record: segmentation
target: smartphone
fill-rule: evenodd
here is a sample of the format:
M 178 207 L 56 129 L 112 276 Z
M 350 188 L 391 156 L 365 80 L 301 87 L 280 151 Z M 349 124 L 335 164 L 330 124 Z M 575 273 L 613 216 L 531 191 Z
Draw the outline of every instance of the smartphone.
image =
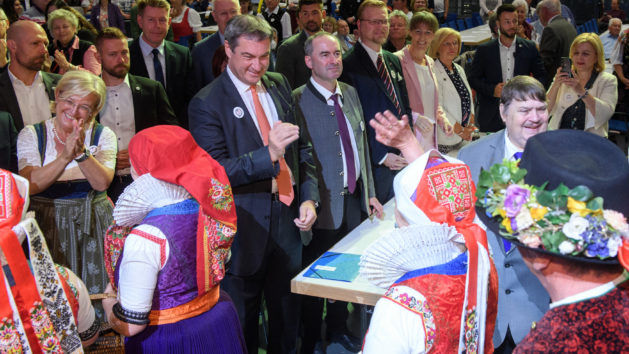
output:
M 570 78 L 572 78 L 572 70 L 571 72 L 572 63 L 571 59 L 568 57 L 562 57 L 561 60 L 561 72 L 565 72 L 568 73 Z

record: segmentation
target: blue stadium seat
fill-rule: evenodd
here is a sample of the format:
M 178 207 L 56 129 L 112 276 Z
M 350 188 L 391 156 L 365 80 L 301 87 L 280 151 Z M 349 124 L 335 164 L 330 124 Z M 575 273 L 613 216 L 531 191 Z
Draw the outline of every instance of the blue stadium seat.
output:
M 578 25 L 576 29 L 577 30 L 577 34 L 581 34 L 585 32 L 586 30 L 584 25 L 582 24 L 580 25 Z
M 473 19 L 471 18 L 465 18 L 466 29 L 467 28 L 471 28 L 477 26 L 474 23 Z
M 447 23 L 447 27 L 449 27 L 453 29 L 457 29 L 456 21 L 452 20 L 454 21 L 448 21 Z
M 483 24 L 484 22 L 482 18 L 478 12 L 474 12 L 472 15 L 472 19 L 474 23 L 474 26 L 479 26 Z
M 454 13 L 449 13 L 446 19 L 446 22 L 455 21 L 457 18 L 457 14 L 456 12 Z
M 456 21 L 457 27 L 459 31 L 462 31 L 466 29 L 465 21 L 462 19 L 457 19 Z

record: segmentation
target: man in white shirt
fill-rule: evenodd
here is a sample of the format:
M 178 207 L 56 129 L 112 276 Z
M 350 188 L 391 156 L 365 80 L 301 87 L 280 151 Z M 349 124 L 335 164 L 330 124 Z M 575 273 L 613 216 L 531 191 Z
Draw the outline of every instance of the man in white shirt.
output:
M 470 86 L 476 90 L 479 103 L 476 118 L 481 132 L 495 132 L 505 128 L 500 116 L 498 107 L 502 89 L 509 80 L 518 75 L 531 75 L 544 84 L 546 77 L 546 73 L 539 53 L 534 42 L 515 36 L 518 23 L 516 8 L 510 4 L 505 4 L 498 7 L 496 14 L 499 33 L 499 37 L 481 45 L 477 48 L 471 68 L 469 79 Z
M 293 94 L 298 105 L 297 114 L 303 117 L 313 144 L 313 154 L 317 170 L 321 199 L 317 222 L 313 225 L 312 241 L 304 247 L 302 263 L 304 267 L 308 266 L 360 223 L 361 219 L 361 210 L 372 212 L 381 217 L 382 207 L 376 198 L 369 154 L 369 148 L 362 110 L 356 89 L 337 80 L 343 69 L 341 50 L 337 37 L 326 32 L 319 32 L 308 37 L 305 43 L 305 65 L 312 70 L 312 75 L 306 84 L 294 90 Z M 326 325 L 328 342 L 338 342 L 351 352 L 360 351 L 360 340 L 351 335 L 346 327 L 348 313 L 346 302 L 336 301 L 327 304 Z M 307 353 L 312 352 L 320 338 L 324 299 L 309 296 L 302 299 L 302 320 L 304 332 L 302 339 L 302 352 Z
M 131 43 L 130 50 L 131 61 L 129 72 L 134 75 L 146 77 L 158 81 L 164 86 L 170 103 L 181 126 L 187 129 L 188 123 L 188 103 L 195 90 L 194 80 L 192 78 L 192 62 L 189 48 L 165 40 L 170 24 L 170 5 L 164 0 L 140 0 L 138 4 L 138 24 L 142 30 L 140 37 Z
M 265 2 L 267 8 L 257 15 L 265 19 L 269 24 L 269 25 L 277 30 L 278 36 L 280 42 L 292 36 L 292 32 L 291 21 L 289 13 L 284 9 L 279 7 L 279 0 L 269 0 Z
M 238 215 L 238 232 L 231 249 L 232 253 L 231 264 L 220 286 L 231 296 L 238 312 L 248 351 L 252 353 L 258 352 L 258 327 L 261 299 L 263 294 L 267 304 L 269 324 L 269 353 L 296 353 L 296 340 L 299 323 L 299 308 L 300 298 L 290 292 L 290 280 L 301 271 L 302 242 L 299 231 L 309 231 L 316 218 L 315 206 L 319 199 L 319 195 L 310 139 L 303 132 L 303 123 L 295 113 L 295 105 L 288 82 L 281 74 L 268 72 L 272 29 L 264 19 L 250 15 L 238 15 L 231 20 L 225 29 L 225 51 L 228 58 L 228 65 L 223 74 L 199 91 L 190 103 L 190 130 L 197 143 L 224 167 L 232 187 Z
M 110 27 L 101 31 L 97 37 L 95 43 L 97 50 L 96 58 L 102 64 L 102 78 L 107 87 L 107 97 L 105 105 L 99 115 L 100 123 L 112 129 L 116 135 L 118 148 L 116 168 L 116 174 L 108 190 L 109 197 L 115 202 L 126 186 L 131 183 L 129 156 L 127 148 L 130 140 L 140 130 L 160 124 L 177 124 L 176 118 L 162 86 L 157 81 L 129 74 L 130 62 L 128 44 L 126 37 L 118 28 Z
M 540 82 L 529 76 L 515 76 L 502 88 L 499 108 L 500 116 L 507 128 L 468 145 L 459 151 L 457 158 L 466 163 L 470 168 L 473 180 L 477 183 L 481 168 L 487 170 L 495 163 L 499 163 L 505 159 L 518 159 L 527 141 L 532 136 L 547 131 L 548 117 L 545 89 Z M 500 238 L 488 231 L 487 237 L 493 251 L 495 265 L 499 276 L 499 294 L 498 313 L 494 335 L 494 346 L 500 352 L 510 352 L 509 349 L 522 340 L 531 328 L 531 322 L 539 320 L 548 307 L 548 295 L 536 278 L 528 272 L 518 251 L 509 244 L 504 244 Z
M 48 39 L 42 27 L 33 21 L 21 20 L 12 24 L 7 32 L 7 46 L 9 50 L 11 59 L 7 70 L 0 75 L 0 110 L 9 112 L 12 116 L 16 128 L 19 132 L 25 125 L 33 124 L 51 118 L 50 102 L 55 100 L 54 87 L 61 76 L 40 71 L 48 55 L 47 49 Z
M 608 31 L 600 36 L 600 38 L 604 48 L 605 59 L 610 59 L 614 50 L 618 46 L 622 46 L 619 40 L 619 36 L 622 26 L 622 21 L 617 18 L 613 18 L 609 20 Z

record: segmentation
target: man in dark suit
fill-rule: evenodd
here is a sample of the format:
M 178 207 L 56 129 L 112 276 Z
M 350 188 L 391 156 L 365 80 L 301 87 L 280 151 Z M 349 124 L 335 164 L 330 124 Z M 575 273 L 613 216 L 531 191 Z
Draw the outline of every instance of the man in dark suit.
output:
M 138 23 L 143 32 L 141 36 L 131 44 L 130 49 L 131 62 L 130 69 L 131 74 L 148 78 L 158 81 L 164 86 L 170 103 L 181 126 L 187 128 L 188 124 L 187 111 L 188 103 L 194 92 L 194 83 L 191 78 L 192 72 L 192 64 L 190 52 L 188 48 L 163 39 L 165 39 L 170 23 L 170 5 L 164 0 L 143 0 L 138 2 Z
M 546 87 L 550 86 L 560 64 L 562 57 L 568 57 L 571 44 L 577 35 L 575 28 L 565 18 L 561 16 L 561 5 L 559 0 L 544 0 L 539 6 L 539 19 L 544 28 L 541 39 L 540 46 L 540 53 L 543 61 L 547 76 Z
M 516 36 L 517 22 L 517 15 L 516 8 L 510 4 L 504 4 L 497 8 L 497 23 L 499 31 L 499 37 L 488 42 L 478 47 L 474 56 L 469 81 L 472 88 L 476 90 L 479 103 L 476 119 L 482 132 L 495 132 L 504 128 L 504 124 L 500 116 L 498 108 L 502 89 L 511 78 L 518 75 L 531 75 L 544 84 L 547 77 L 538 51 L 534 42 Z
M 239 15 L 230 21 L 225 30 L 225 48 L 229 63 L 224 73 L 198 93 L 190 103 L 190 130 L 197 143 L 224 167 L 232 187 L 238 215 L 237 233 L 232 248 L 231 264 L 221 285 L 231 296 L 237 309 L 249 352 L 258 352 L 258 324 L 262 294 L 266 300 L 269 322 L 269 353 L 295 352 L 300 298 L 290 292 L 290 281 L 301 269 L 302 244 L 299 231 L 309 231 L 316 218 L 315 204 L 319 201 L 319 196 L 311 143 L 303 132 L 303 122 L 294 114 L 295 106 L 288 83 L 281 74 L 266 72 L 269 64 L 271 28 L 264 19 L 249 15 Z
M 320 31 L 325 13 L 322 0 L 300 0 L 298 6 L 298 19 L 302 27 L 302 31 L 290 37 L 279 46 L 277 54 L 277 60 L 275 70 L 276 72 L 284 74 L 288 80 L 292 88 L 296 88 L 305 84 L 310 77 L 311 72 L 304 62 L 304 44 L 309 36 Z
M 307 126 L 307 132 L 313 144 L 315 163 L 321 201 L 317 220 L 313 227 L 312 240 L 303 250 L 303 266 L 308 266 L 361 222 L 361 210 L 374 212 L 381 218 L 382 207 L 375 197 L 375 191 L 371 168 L 366 130 L 359 99 L 355 89 L 347 84 L 337 81 L 343 70 L 340 43 L 335 36 L 326 32 L 320 32 L 309 37 L 305 44 L 305 65 L 312 70 L 312 76 L 306 84 L 293 91 L 297 107 L 297 114 L 303 118 Z M 351 352 L 359 352 L 361 342 L 350 335 L 346 327 L 346 322 L 348 314 L 346 302 L 336 301 L 327 304 L 326 325 L 328 342 L 338 342 Z M 316 342 L 320 337 L 324 299 L 307 296 L 302 299 L 302 319 L 304 335 L 302 339 L 302 353 L 309 353 L 314 350 Z
M 7 46 L 9 50 L 11 59 L 7 70 L 0 75 L 0 111 L 8 111 L 11 115 L 18 133 L 26 125 L 33 124 L 51 118 L 50 101 L 55 100 L 54 89 L 61 76 L 56 74 L 50 74 L 40 70 L 47 57 L 48 39 L 45 32 L 41 26 L 34 22 L 25 20 L 14 22 L 7 32 Z
M 99 122 L 113 130 L 117 138 L 118 150 L 116 168 L 116 174 L 108 190 L 109 197 L 115 202 L 124 189 L 132 182 L 129 169 L 130 165 L 127 147 L 134 134 L 146 128 L 162 124 L 178 124 L 163 87 L 158 82 L 142 77 L 128 74 L 130 65 L 128 43 L 125 35 L 118 28 L 110 27 L 101 31 L 98 35 L 95 42 L 97 50 L 96 58 L 102 65 L 102 78 L 107 88 L 107 97 L 105 105 L 99 115 Z
M 240 13 L 240 3 L 236 0 L 214 0 L 212 6 L 212 15 L 218 26 L 218 31 L 206 38 L 196 44 L 192 51 L 192 57 L 196 86 L 196 92 L 214 80 L 214 76 L 212 68 L 212 60 L 217 49 L 223 45 L 225 28 L 229 20 Z
M 517 76 L 508 82 L 502 91 L 501 103 L 499 108 L 501 117 L 507 128 L 487 136 L 461 149 L 457 157 L 469 166 L 474 182 L 477 183 L 481 169 L 487 170 L 494 164 L 499 163 L 505 159 L 518 159 L 516 154 L 522 152 L 529 137 L 547 131 L 548 115 L 545 90 L 541 83 L 528 76 Z M 504 243 L 501 238 L 488 230 L 487 238 L 493 252 L 493 257 L 499 279 L 499 291 L 498 312 L 493 339 L 493 343 L 497 353 L 511 353 L 515 345 L 521 341 L 531 329 L 532 322 L 539 320 L 548 308 L 549 296 L 538 280 L 528 269 L 516 247 L 508 243 Z M 524 100 L 518 99 L 524 96 Z
M 361 102 L 365 120 L 367 124 L 376 114 L 388 110 L 399 116 L 406 114 L 410 117 L 411 113 L 405 84 L 399 59 L 390 52 L 382 50 L 382 46 L 387 40 L 389 27 L 386 4 L 378 0 L 366 0 L 359 7 L 357 17 L 359 35 L 360 39 L 345 56 L 343 62 L 344 69 L 341 80 L 356 88 Z M 398 170 L 406 166 L 406 161 L 399 153 L 398 149 L 390 148 L 376 141 L 374 130 L 368 124 L 367 128 L 373 173 L 377 199 L 384 203 L 393 197 L 393 179 Z
M 18 173 L 17 156 L 17 137 L 18 133 L 13 122 L 11 115 L 7 112 L 0 111 L 0 168 L 14 173 Z

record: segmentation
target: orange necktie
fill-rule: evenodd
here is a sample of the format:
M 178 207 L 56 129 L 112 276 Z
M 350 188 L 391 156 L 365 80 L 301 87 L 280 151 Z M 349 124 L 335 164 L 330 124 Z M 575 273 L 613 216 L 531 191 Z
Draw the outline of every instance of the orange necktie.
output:
M 283 156 L 279 161 L 280 167 L 280 171 L 276 179 L 278 187 L 280 201 L 289 207 L 294 199 L 294 194 L 289 169 Z M 265 146 L 268 145 L 268 140 L 269 132 L 271 129 L 266 115 L 260 102 L 257 92 L 256 86 L 252 85 L 250 88 L 252 95 L 256 116 L 260 130 Z

